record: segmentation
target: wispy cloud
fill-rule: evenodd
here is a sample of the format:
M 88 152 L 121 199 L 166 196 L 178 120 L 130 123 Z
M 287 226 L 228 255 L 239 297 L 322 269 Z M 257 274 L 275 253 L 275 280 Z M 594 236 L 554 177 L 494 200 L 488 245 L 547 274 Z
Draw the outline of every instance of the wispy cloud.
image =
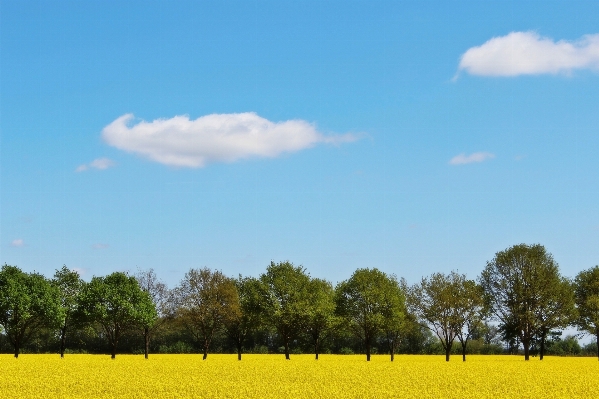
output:
M 95 243 L 97 244 L 93 244 L 92 247 L 94 249 L 105 249 L 109 248 L 109 245 L 107 244 L 99 243 Z
M 91 169 L 104 170 L 114 166 L 115 162 L 107 158 L 98 158 L 87 164 L 83 164 L 77 167 L 76 170 L 78 172 L 82 172 L 87 170 L 91 168 Z
M 495 157 L 495 155 L 491 153 L 487 152 L 477 152 L 469 155 L 465 155 L 464 153 L 458 155 L 452 158 L 449 162 L 450 165 L 458 165 L 474 163 L 479 163 L 484 161 Z
M 465 71 L 471 75 L 490 76 L 508 76 L 550 74 L 568 74 L 578 69 L 586 69 L 599 71 L 599 34 L 586 35 L 575 41 L 561 40 L 557 42 L 551 39 L 530 31 L 528 32 L 512 32 L 505 36 L 492 38 L 480 46 L 470 48 L 462 55 L 459 66 L 458 71 Z
M 11 241 L 10 245 L 13 247 L 23 247 L 25 244 L 23 239 L 15 239 Z
M 302 120 L 290 120 L 282 122 L 272 122 L 253 113 L 239 113 L 235 114 L 210 114 L 191 121 L 187 115 L 178 116 L 168 119 L 157 119 L 151 122 L 141 121 L 133 125 L 134 117 L 131 113 L 118 118 L 103 129 L 102 138 L 110 145 L 125 151 L 139 154 L 149 159 L 163 164 L 180 167 L 200 168 L 210 163 L 221 162 L 230 162 L 253 157 L 275 157 L 283 153 L 296 152 L 322 143 L 337 144 L 358 140 L 355 135 L 349 134 L 325 136 L 317 131 L 314 125 Z
M 71 270 L 76 272 L 81 276 L 85 275 L 87 271 L 88 270 L 84 268 L 80 268 L 74 267 L 76 268 L 72 268 Z

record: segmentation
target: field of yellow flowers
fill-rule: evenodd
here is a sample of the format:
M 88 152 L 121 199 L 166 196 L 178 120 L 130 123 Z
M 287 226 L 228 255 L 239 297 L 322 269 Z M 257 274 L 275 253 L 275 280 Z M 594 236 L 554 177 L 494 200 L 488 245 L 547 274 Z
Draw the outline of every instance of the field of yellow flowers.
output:
M 457 355 L 447 364 L 442 356 L 398 356 L 392 364 L 387 356 L 374 356 L 371 362 L 365 362 L 365 356 L 354 355 L 348 356 L 322 355 L 317 362 L 311 355 L 295 355 L 287 362 L 282 355 L 244 355 L 242 362 L 237 360 L 235 355 L 212 355 L 204 362 L 200 355 L 151 355 L 147 361 L 140 355 L 120 355 L 114 360 L 104 355 L 67 355 L 61 360 L 58 355 L 21 355 L 17 360 L 9 355 L 0 355 L 0 397 L 5 398 L 281 398 L 470 398 L 599 398 L 599 363 L 596 358 L 566 358 L 546 357 L 543 361 L 533 358 L 527 363 L 519 356 L 470 356 L 464 364 Z

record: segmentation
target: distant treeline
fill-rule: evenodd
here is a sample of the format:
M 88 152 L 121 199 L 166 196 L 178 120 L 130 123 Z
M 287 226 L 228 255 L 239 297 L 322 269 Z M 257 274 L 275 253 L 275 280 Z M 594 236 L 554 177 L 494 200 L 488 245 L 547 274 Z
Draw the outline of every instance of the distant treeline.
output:
M 152 270 L 140 271 L 134 275 L 118 272 L 105 276 L 94 276 L 90 282 L 83 281 L 77 272 L 63 266 L 51 279 L 5 264 L 0 271 L 0 351 L 19 357 L 20 353 L 110 353 L 113 358 L 120 353 L 198 353 L 236 353 L 241 361 L 242 353 L 282 353 L 289 360 L 290 354 L 313 353 L 317 360 L 319 353 L 352 354 L 388 354 L 392 362 L 395 354 L 445 354 L 448 361 L 451 354 L 479 354 L 522 353 L 526 360 L 537 354 L 542 361 L 544 354 L 599 356 L 599 266 L 580 272 L 573 281 L 560 275 L 558 265 L 543 246 L 519 244 L 497 253 L 476 280 L 468 280 L 465 275 L 454 272 L 447 274 L 435 273 L 410 286 L 403 280 L 375 269 L 358 269 L 346 280 L 334 286 L 326 280 L 311 277 L 304 267 L 287 262 L 271 263 L 259 277 L 229 277 L 219 271 L 206 268 L 189 270 L 176 288 L 169 289 Z M 576 327 L 581 333 L 593 335 L 596 341 L 581 348 L 575 336 L 562 337 L 562 330 L 570 326 Z

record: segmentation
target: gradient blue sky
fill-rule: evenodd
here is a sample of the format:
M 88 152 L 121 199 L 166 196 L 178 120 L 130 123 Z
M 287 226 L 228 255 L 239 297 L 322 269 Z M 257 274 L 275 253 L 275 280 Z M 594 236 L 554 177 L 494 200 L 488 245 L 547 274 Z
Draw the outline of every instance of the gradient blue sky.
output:
M 518 243 L 541 243 L 554 255 L 564 275 L 571 277 L 599 261 L 599 1 L 420 1 L 317 1 L 156 2 L 140 1 L 1 1 L 0 261 L 50 276 L 64 264 L 80 271 L 85 279 L 119 270 L 153 269 L 172 287 L 191 268 L 207 266 L 230 274 L 259 275 L 271 261 L 289 260 L 334 283 L 348 278 L 356 268 L 375 267 L 413 282 L 430 273 L 457 270 L 474 279 L 496 252 Z M 209 122 L 184 122 L 213 114 L 245 114 L 258 125 L 256 136 L 245 134 L 243 115 L 217 115 Z M 224 143 L 218 138 L 233 133 L 224 120 L 234 120 L 239 133 Z M 114 130 L 108 126 L 126 113 L 135 117 Z M 182 124 L 161 131 L 160 124 L 178 116 Z M 133 137 L 134 127 L 142 126 L 154 138 Z M 177 164 L 186 153 L 196 165 Z

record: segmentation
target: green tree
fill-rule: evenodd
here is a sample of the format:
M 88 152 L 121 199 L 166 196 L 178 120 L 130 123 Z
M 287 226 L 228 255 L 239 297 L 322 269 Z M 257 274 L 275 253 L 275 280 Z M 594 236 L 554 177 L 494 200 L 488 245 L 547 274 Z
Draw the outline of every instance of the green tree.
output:
M 390 359 L 393 363 L 395 354 L 401 342 L 401 339 L 406 331 L 407 312 L 405 294 L 400 284 L 394 275 L 387 275 L 388 280 L 384 288 L 383 328 L 384 335 L 390 355 Z
M 308 321 L 308 310 L 310 306 L 310 277 L 302 266 L 295 266 L 288 261 L 276 263 L 271 262 L 265 273 L 261 274 L 259 278 L 262 285 L 262 303 L 263 315 L 267 323 L 275 328 L 284 346 L 285 358 L 289 361 L 290 345 L 305 329 Z
M 488 262 L 480 277 L 480 281 L 493 314 L 502 323 L 504 332 L 515 332 L 524 348 L 525 360 L 529 360 L 531 343 L 542 329 L 549 329 L 562 322 L 559 317 L 549 316 L 553 309 L 551 303 L 557 300 L 567 300 L 562 286 L 563 278 L 559 275 L 558 265 L 542 245 L 537 244 L 533 245 L 519 244 L 497 253 L 492 261 Z M 544 313 L 548 314 L 545 320 L 539 316 Z
M 429 277 L 422 279 L 420 283 L 412 287 L 409 294 L 409 303 L 414 312 L 439 339 L 446 356 L 446 361 L 449 361 L 451 349 L 456 338 L 461 330 L 463 320 L 459 314 L 459 308 L 461 300 L 460 295 L 460 285 L 465 279 L 463 275 L 452 272 L 449 276 L 441 273 L 434 273 Z
M 184 278 L 174 292 L 176 300 L 176 316 L 197 342 L 201 343 L 203 350 L 203 360 L 207 358 L 210 345 L 215 333 L 223 329 L 229 321 L 239 317 L 240 311 L 239 297 L 235 281 L 218 271 L 212 271 L 206 267 L 201 269 L 192 269 L 186 273 Z
M 149 294 L 143 291 L 135 278 L 121 272 L 115 272 L 105 277 L 93 277 L 91 281 L 85 285 L 81 298 L 79 311 L 84 314 L 87 320 L 101 328 L 111 348 L 111 359 L 115 358 L 119 341 L 123 334 L 135 330 L 138 326 L 148 322 L 156 317 L 156 309 Z
M 475 332 L 483 326 L 483 320 L 487 311 L 482 288 L 472 280 L 467 280 L 465 275 L 460 275 L 456 273 L 452 273 L 455 285 L 456 283 L 457 294 L 455 306 L 455 324 L 457 337 L 460 342 L 462 350 L 462 359 L 466 362 L 466 352 L 467 344 Z
M 144 343 L 144 358 L 148 359 L 150 343 L 151 337 L 161 328 L 162 328 L 171 315 L 172 308 L 169 301 L 170 296 L 168 288 L 165 283 L 159 280 L 154 270 L 150 269 L 144 271 L 140 270 L 136 273 L 135 277 L 141 289 L 148 294 L 156 311 L 155 315 L 152 311 L 141 312 L 145 317 L 140 318 L 140 325 L 143 331 Z
M 239 305 L 239 312 L 232 312 L 230 316 L 226 318 L 225 326 L 228 336 L 234 341 L 237 351 L 239 361 L 242 357 L 242 348 L 247 337 L 250 333 L 258 328 L 261 322 L 261 286 L 259 281 L 252 277 L 245 277 L 239 276 L 235 283 L 237 289 Z
M 44 276 L 36 273 L 25 273 L 17 267 L 4 264 L 0 271 L 0 324 L 3 328 L 6 335 L 14 350 L 14 358 L 18 357 L 22 346 L 36 333 L 45 327 L 56 327 L 62 318 L 62 310 L 59 304 L 59 291 L 49 283 Z
M 309 288 L 308 292 L 310 297 L 308 302 L 306 328 L 307 326 L 307 332 L 311 339 L 314 350 L 316 360 L 318 360 L 320 347 L 323 336 L 332 330 L 337 324 L 337 319 L 335 316 L 335 292 L 330 282 L 322 279 L 314 278 L 309 283 Z
M 64 264 L 61 269 L 56 271 L 52 280 L 51 284 L 58 289 L 59 295 L 59 303 L 61 308 L 59 328 L 60 350 L 60 357 L 63 358 L 66 344 L 67 333 L 77 324 L 77 313 L 79 298 L 85 283 L 77 272 L 73 270 L 69 270 Z
M 543 360 L 546 349 L 546 343 L 548 335 L 556 329 L 563 329 L 576 320 L 576 312 L 573 286 L 569 280 L 558 275 L 559 276 L 549 276 L 545 281 L 547 285 L 543 289 L 544 295 L 539 302 L 535 313 L 538 321 L 537 336 L 539 347 L 539 359 Z
M 595 336 L 597 345 L 597 356 L 599 360 L 599 266 L 580 272 L 575 279 L 575 300 L 578 312 L 578 317 L 576 323 L 580 330 Z
M 351 331 L 363 344 L 366 350 L 366 359 L 370 361 L 372 347 L 377 337 L 384 332 L 389 332 L 392 336 L 399 331 L 403 299 L 398 282 L 377 269 L 357 269 L 349 279 L 340 283 L 336 288 L 336 307 L 338 315 L 342 317 Z M 392 344 L 394 349 L 397 342 L 396 338 Z

